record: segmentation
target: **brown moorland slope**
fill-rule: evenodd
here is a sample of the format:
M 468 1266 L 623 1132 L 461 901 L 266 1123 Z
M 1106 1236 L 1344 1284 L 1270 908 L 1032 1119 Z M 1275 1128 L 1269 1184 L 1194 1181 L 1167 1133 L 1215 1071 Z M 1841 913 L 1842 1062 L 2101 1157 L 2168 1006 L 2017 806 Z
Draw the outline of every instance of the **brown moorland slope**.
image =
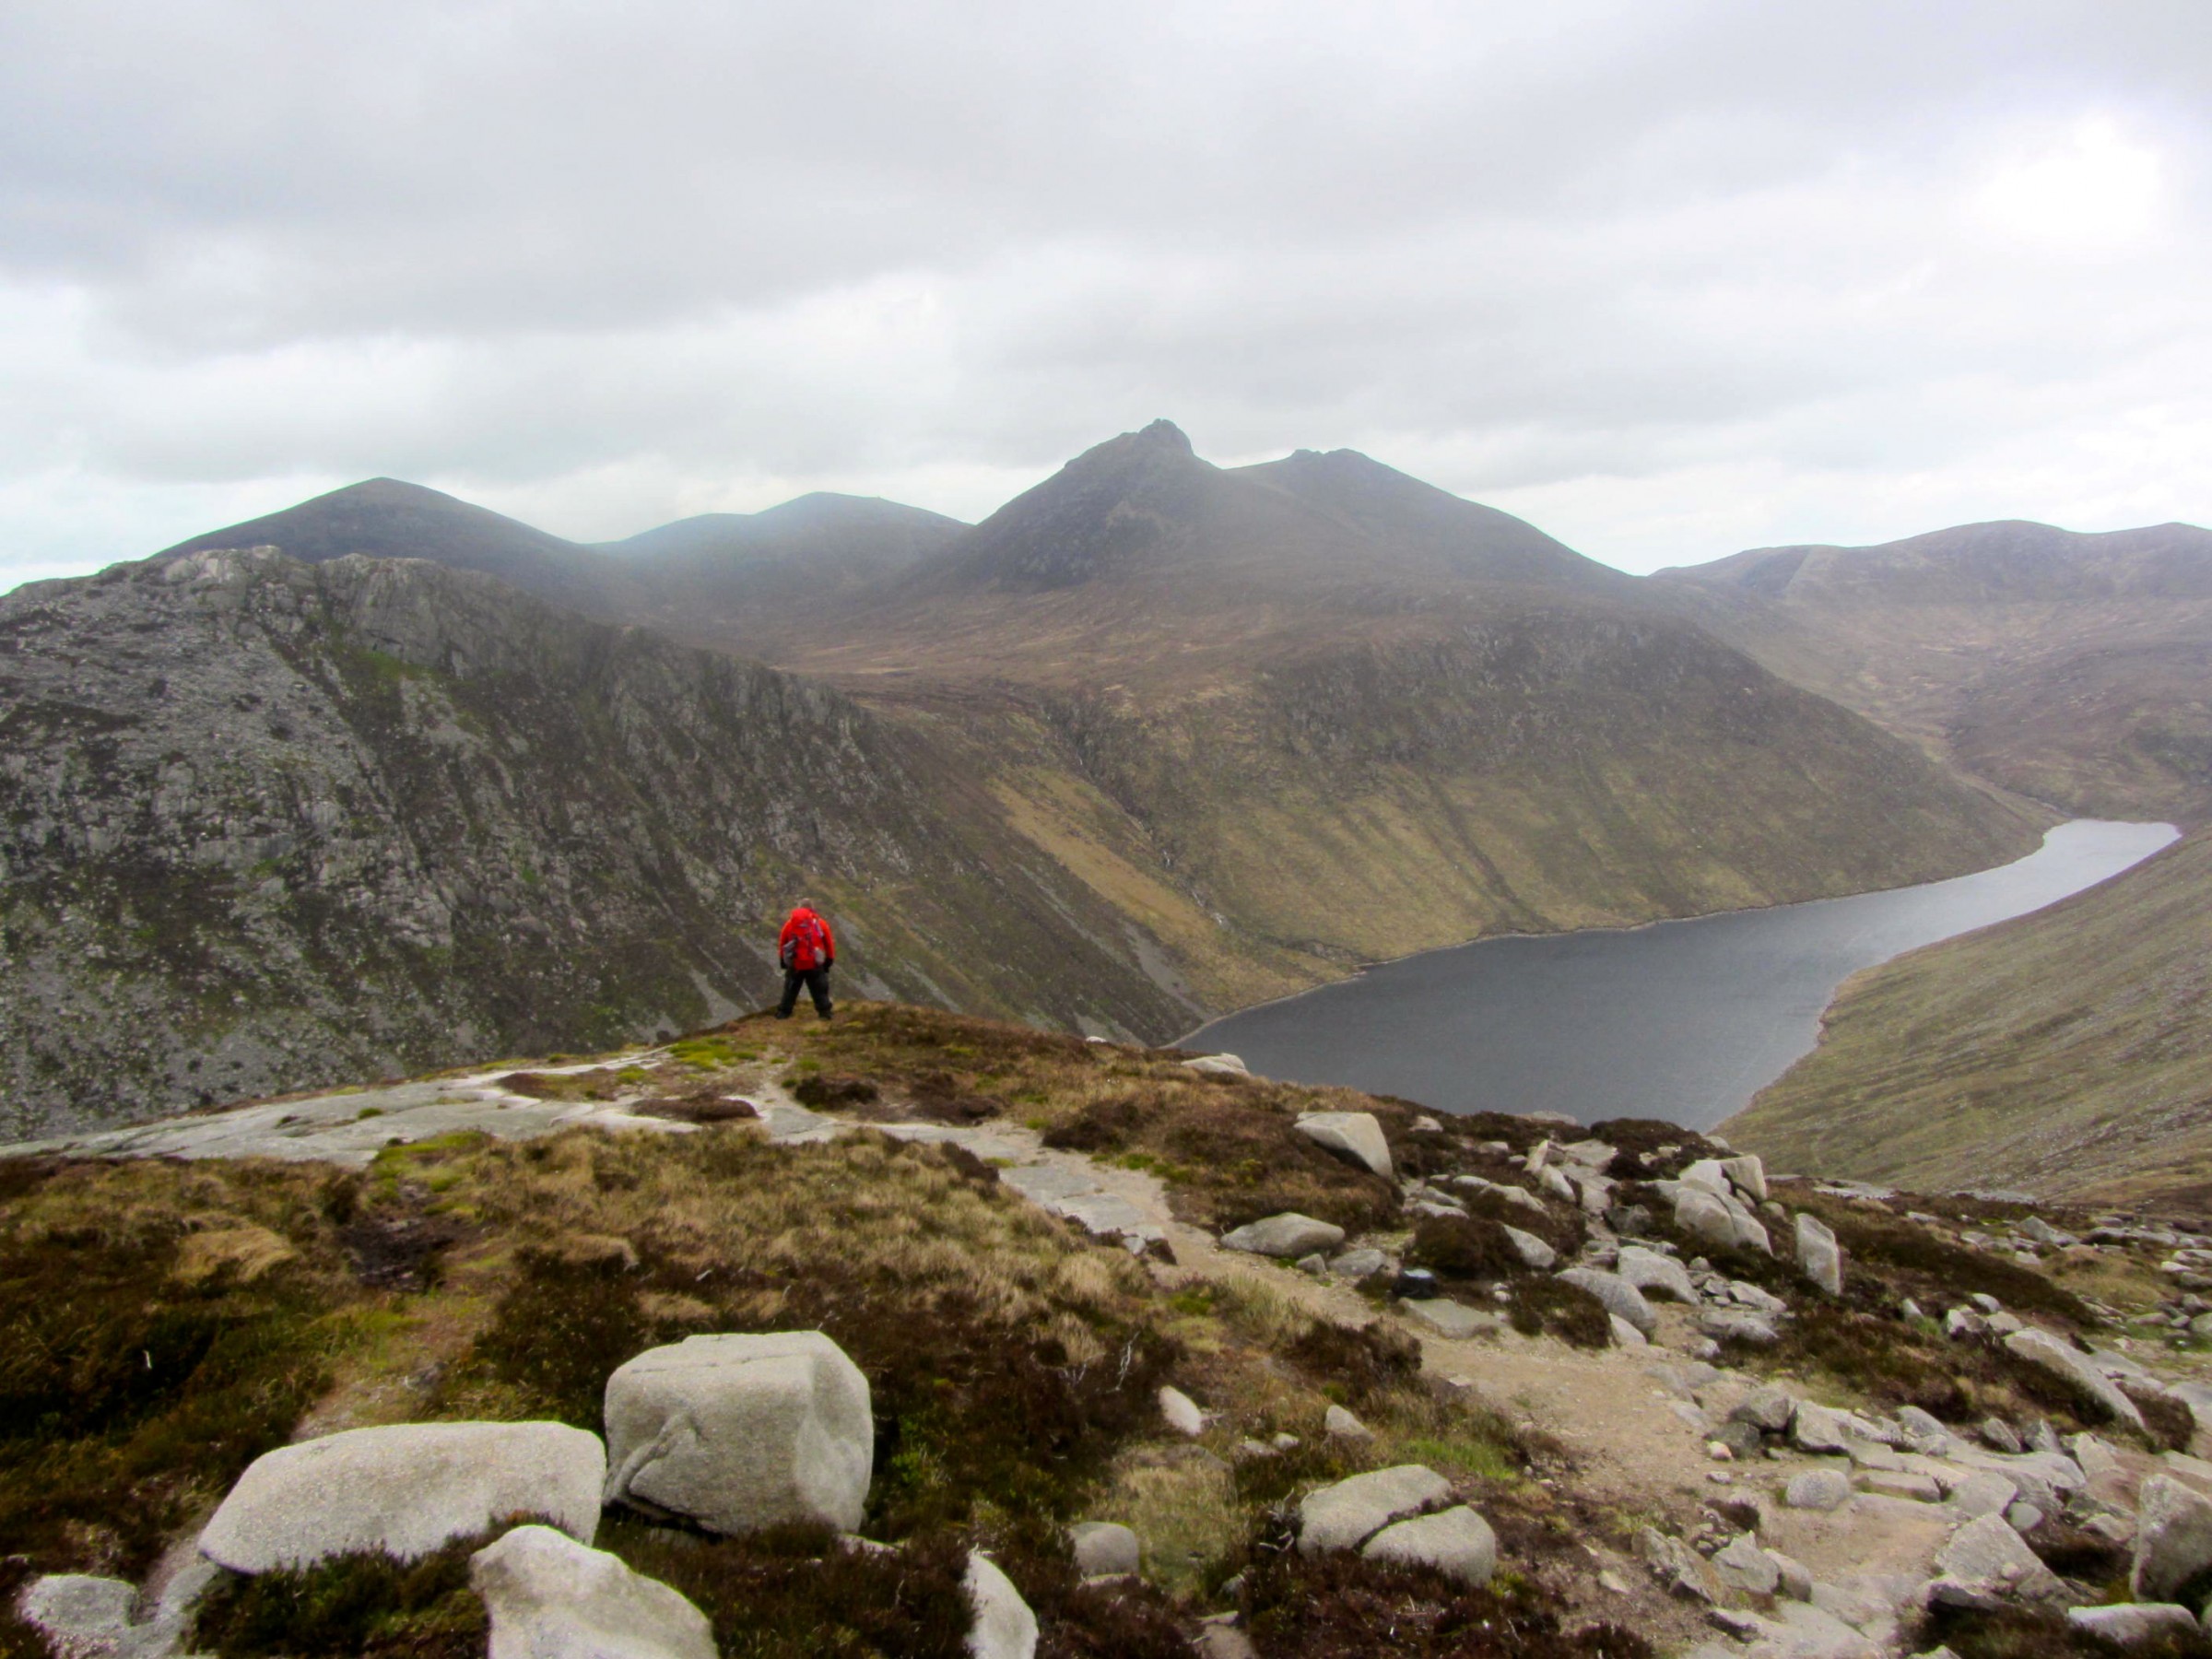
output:
M 1997 784 L 2075 812 L 2116 817 L 2162 817 L 2195 826 L 2212 818 L 2212 532 L 2180 523 L 2088 535 L 2027 522 L 1966 525 L 1871 547 L 1802 547 L 1758 549 L 1700 566 L 1660 572 L 1655 582 L 1683 594 L 1694 617 L 1784 677 L 1832 697 Z

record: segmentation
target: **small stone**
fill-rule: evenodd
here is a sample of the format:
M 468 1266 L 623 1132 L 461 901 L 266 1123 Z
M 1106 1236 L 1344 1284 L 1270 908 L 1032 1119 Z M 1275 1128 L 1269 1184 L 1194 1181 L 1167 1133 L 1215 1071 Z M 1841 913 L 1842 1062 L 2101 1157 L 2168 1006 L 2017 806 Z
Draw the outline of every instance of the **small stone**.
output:
M 2040 1598 L 2059 1593 L 2058 1581 L 2000 1515 L 1983 1515 L 1960 1525 L 1935 1559 L 1938 1571 L 1947 1578 L 1974 1589 Z
M 2019 1437 L 2010 1425 L 1992 1416 L 1983 1419 L 1976 1428 L 1975 1433 L 1986 1445 L 1998 1452 L 2015 1455 L 2021 1453 L 2024 1448 Z
M 1039 1638 L 1039 1626 L 1034 1614 L 1006 1573 L 980 1551 L 971 1549 L 963 1585 L 973 1614 L 965 1649 L 974 1659 L 1033 1659 Z
M 1355 1280 L 1363 1280 L 1383 1272 L 1394 1270 L 1395 1265 L 1383 1252 L 1370 1246 L 1342 1253 L 1329 1264 L 1330 1270 L 1340 1277 Z
M 1823 1222 L 1808 1212 L 1798 1212 L 1794 1223 L 1794 1239 L 1800 1269 L 1820 1290 L 1832 1297 L 1841 1297 L 1842 1290 L 1842 1253 L 1835 1233 Z
M 1744 1460 L 1756 1456 L 1763 1448 L 1763 1440 L 1760 1430 L 1753 1424 L 1733 1418 L 1722 1425 L 1712 1438 L 1726 1447 L 1736 1460 Z
M 2042 1511 L 2035 1505 L 2023 1501 L 2016 1501 L 2006 1509 L 2004 1515 L 2006 1522 L 2015 1531 L 2024 1535 L 2034 1530 L 2045 1518 Z
M 1163 1418 L 1171 1428 L 1188 1437 L 1196 1437 L 1204 1433 L 1206 1425 L 1204 1413 L 1184 1392 L 1167 1384 L 1159 1390 L 1158 1398 Z
M 1800 1401 L 1793 1416 L 1790 1432 L 1792 1441 L 1802 1451 L 1817 1454 L 1830 1454 L 1848 1452 L 1852 1440 L 1845 1413 L 1808 1401 Z
M 1284 1212 L 1241 1227 L 1221 1237 L 1220 1243 L 1224 1248 L 1293 1261 L 1318 1251 L 1325 1252 L 1336 1249 L 1345 1240 L 1344 1229 L 1293 1212 Z
M 1762 1383 L 1753 1388 L 1729 1413 L 1731 1420 L 1746 1423 L 1766 1432 L 1780 1433 L 1787 1430 L 1796 1408 L 1796 1402 L 1789 1391 L 1771 1383 Z
M 1331 1404 L 1324 1416 L 1324 1433 L 1327 1437 L 1359 1441 L 1368 1441 L 1373 1440 L 1373 1432 L 1352 1413 L 1341 1406 Z
M 1615 1269 L 1624 1280 L 1646 1295 L 1660 1295 L 1688 1305 L 1697 1305 L 1698 1296 L 1686 1268 L 1677 1259 L 1641 1246 L 1624 1246 L 1619 1253 Z
M 1445 1298 L 1412 1298 L 1402 1300 L 1399 1306 L 1448 1339 L 1464 1340 L 1496 1332 L 1499 1323 L 1497 1315 L 1474 1310 Z
M 1470 1585 L 1487 1584 L 1496 1570 L 1497 1553 L 1496 1535 L 1482 1516 L 1467 1506 L 1458 1505 L 1431 1515 L 1399 1522 L 1381 1529 L 1360 1551 L 1367 1559 L 1429 1565 Z
M 1936 1503 L 1943 1496 L 1940 1487 L 1929 1475 L 1901 1470 L 1871 1470 L 1861 1478 L 1866 1490 L 1919 1502 Z
M 1366 1112 L 1306 1112 L 1294 1122 L 1294 1130 L 1318 1146 L 1387 1180 L 1395 1180 L 1390 1149 L 1377 1118 Z
M 1298 1269 L 1319 1277 L 1327 1268 L 1327 1259 L 1321 1253 L 1317 1252 L 1300 1259 L 1295 1265 Z
M 1794 1558 L 1778 1551 L 1769 1550 L 1768 1555 L 1776 1566 L 1778 1573 L 1777 1593 L 1792 1600 L 1806 1602 L 1811 1599 L 1813 1581 L 1809 1569 Z
M 1784 1490 L 1784 1502 L 1791 1508 L 1832 1511 L 1851 1500 L 1853 1490 L 1849 1478 L 1838 1469 L 1822 1469 L 1797 1475 L 1790 1479 Z
M 1608 1312 L 1630 1324 L 1648 1338 L 1657 1328 L 1656 1315 L 1639 1290 L 1618 1274 L 1598 1269 L 1579 1267 L 1563 1270 L 1554 1277 L 1592 1294 L 1606 1307 Z
M 1087 1578 L 1134 1575 L 1141 1570 L 1141 1551 L 1137 1535 L 1126 1525 L 1112 1523 L 1089 1522 L 1077 1524 L 1068 1530 L 1077 1572 Z
M 1608 1314 L 1608 1328 L 1613 1346 L 1628 1348 L 1641 1348 L 1649 1346 L 1649 1339 L 1632 1324 L 1616 1314 Z
M 1725 1586 L 1754 1595 L 1771 1595 L 1779 1586 L 1780 1571 L 1774 1561 L 1748 1534 L 1740 1534 L 1711 1558 L 1711 1567 Z
M 1509 1224 L 1501 1224 L 1508 1240 L 1524 1265 L 1536 1271 L 1549 1271 L 1557 1263 L 1556 1252 L 1546 1241 Z

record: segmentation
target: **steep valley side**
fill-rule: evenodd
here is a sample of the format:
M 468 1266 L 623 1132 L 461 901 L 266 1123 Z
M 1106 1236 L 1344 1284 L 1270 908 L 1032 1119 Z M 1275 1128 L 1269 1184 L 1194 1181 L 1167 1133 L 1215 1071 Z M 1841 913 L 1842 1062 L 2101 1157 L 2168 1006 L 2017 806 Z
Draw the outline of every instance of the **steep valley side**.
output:
M 1829 1012 L 1818 1047 L 1724 1126 L 1732 1138 L 1778 1165 L 1933 1189 L 2006 1187 L 2079 1201 L 2203 1203 L 2212 1194 L 2212 836 L 2198 833 L 2109 883 L 2037 913 L 1909 955 L 1851 981 Z
M 1120 915 L 1015 833 L 986 790 L 924 744 L 816 684 L 553 611 L 492 580 L 425 563 L 347 558 L 313 567 L 265 551 L 206 553 L 19 591 L 0 603 L 0 1036 L 6 1131 L 30 1135 L 331 1080 L 688 1028 L 762 1001 L 773 983 L 773 918 L 806 887 L 840 917 L 853 990 L 982 1008 L 1045 1024 L 1166 1036 L 1199 1010 L 1149 976 Z

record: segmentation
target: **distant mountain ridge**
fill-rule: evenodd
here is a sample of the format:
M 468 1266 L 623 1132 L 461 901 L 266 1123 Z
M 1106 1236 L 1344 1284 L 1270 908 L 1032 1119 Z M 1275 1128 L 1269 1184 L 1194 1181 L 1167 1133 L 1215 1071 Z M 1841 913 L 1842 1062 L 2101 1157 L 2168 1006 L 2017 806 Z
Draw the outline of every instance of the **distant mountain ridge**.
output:
M 1356 965 L 1501 931 L 1603 926 L 1900 885 L 1985 866 L 2031 848 L 2041 817 L 1956 778 L 1911 746 L 1766 669 L 1688 615 L 1688 586 L 1622 576 L 1524 524 L 1344 450 L 1220 469 L 1163 421 L 1094 447 L 972 528 L 891 503 L 828 497 L 666 526 L 609 550 L 571 545 L 438 493 L 380 479 L 201 537 L 144 564 L 20 592 L 0 606 L 0 813 L 25 826 L 6 850 L 12 936 L 41 942 L 0 988 L 47 1029 L 75 998 L 112 1021 L 41 1055 L 43 1098 L 88 1111 L 105 1077 L 135 1077 L 131 1111 L 205 1086 L 106 1064 L 133 1026 L 87 954 L 81 921 L 181 892 L 206 902 L 175 959 L 133 956 L 127 1006 L 154 1026 L 205 1006 L 192 960 L 300 962 L 306 1028 L 271 1036 L 269 984 L 164 1053 L 248 1055 L 265 1088 L 347 1028 L 353 1071 L 444 1034 L 458 1059 L 525 1030 L 543 1048 L 692 1018 L 694 997 L 753 995 L 757 919 L 803 886 L 859 921 L 860 960 L 900 995 L 1160 1040 L 1215 1013 L 1330 980 Z M 474 874 L 440 890 L 407 950 L 347 921 L 347 864 L 323 852 L 322 805 L 300 827 L 252 828 L 293 794 L 291 745 L 308 731 L 370 810 L 336 806 L 376 868 L 422 863 L 415 823 L 437 824 Z M 347 618 L 373 594 L 405 595 L 440 618 L 429 645 L 376 645 Z M 216 677 L 188 714 L 147 699 L 147 652 Z M 223 653 L 241 650 L 287 690 L 224 712 Z M 224 823 L 219 881 L 188 874 L 201 820 Z M 238 758 L 172 724 L 256 733 Z M 200 756 L 182 796 L 147 756 Z M 745 694 L 706 691 L 728 657 Z
M 1759 548 L 1706 565 L 1660 571 L 1653 583 L 1681 595 L 1684 613 L 1794 681 L 1834 698 L 1978 776 L 2074 813 L 2212 823 L 2212 532 L 2183 523 L 2088 535 L 2020 521 L 1960 526 L 1877 547 Z

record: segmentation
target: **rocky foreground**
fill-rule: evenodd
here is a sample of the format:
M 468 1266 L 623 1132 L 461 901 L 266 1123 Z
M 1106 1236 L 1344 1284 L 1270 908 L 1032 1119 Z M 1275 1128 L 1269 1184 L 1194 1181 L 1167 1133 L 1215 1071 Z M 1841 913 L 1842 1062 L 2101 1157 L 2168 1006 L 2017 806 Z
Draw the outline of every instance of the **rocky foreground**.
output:
M 661 1047 L 264 1103 L 14 1149 L 0 1163 L 0 1518 L 9 1654 L 1602 1654 L 2206 1653 L 2212 1556 L 2212 1241 L 2191 1220 L 1778 1177 L 1722 1144 L 1660 1123 L 1432 1117 L 1404 1102 L 1251 1078 L 1235 1060 L 1086 1041 L 877 1005 L 827 1024 L 755 1018 Z

